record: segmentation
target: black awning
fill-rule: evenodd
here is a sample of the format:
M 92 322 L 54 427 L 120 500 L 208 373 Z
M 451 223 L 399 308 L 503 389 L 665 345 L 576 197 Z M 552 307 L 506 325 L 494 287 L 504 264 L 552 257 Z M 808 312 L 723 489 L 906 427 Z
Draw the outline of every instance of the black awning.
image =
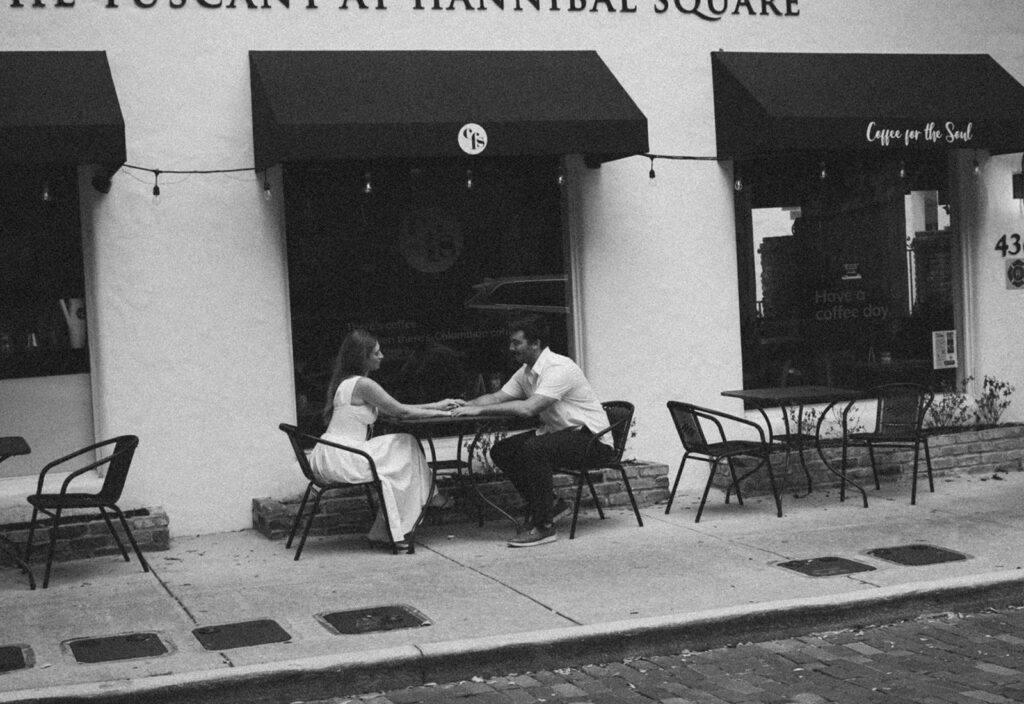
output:
M 988 55 L 821 54 L 716 52 L 711 55 L 718 155 L 719 159 L 742 159 L 798 152 L 936 150 L 955 148 L 982 149 L 995 153 L 1024 151 L 1024 87 Z
M 0 52 L 0 163 L 37 164 L 53 163 L 74 164 L 96 163 L 118 166 L 126 161 L 124 123 L 105 52 L 99 51 L 28 51 L 24 52 Z
M 466 155 L 459 142 L 459 134 L 468 123 L 481 126 L 487 134 L 482 156 L 506 156 L 584 154 L 600 162 L 648 151 L 646 118 L 596 53 L 587 51 L 254 51 L 250 55 L 254 148 L 257 169 L 279 162 L 377 158 L 444 157 Z

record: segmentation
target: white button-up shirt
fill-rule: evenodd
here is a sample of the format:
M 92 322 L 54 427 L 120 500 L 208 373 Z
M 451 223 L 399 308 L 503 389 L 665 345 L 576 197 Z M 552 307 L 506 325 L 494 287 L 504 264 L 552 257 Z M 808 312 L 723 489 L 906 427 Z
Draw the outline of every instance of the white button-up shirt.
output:
M 503 392 L 516 399 L 526 399 L 535 394 L 555 399 L 554 403 L 540 413 L 541 426 L 537 432 L 543 434 L 571 428 L 587 428 L 595 435 L 610 426 L 607 415 L 583 372 L 573 360 L 544 348 L 532 368 L 524 364 L 502 388 Z M 603 442 L 612 446 L 611 432 L 599 438 Z

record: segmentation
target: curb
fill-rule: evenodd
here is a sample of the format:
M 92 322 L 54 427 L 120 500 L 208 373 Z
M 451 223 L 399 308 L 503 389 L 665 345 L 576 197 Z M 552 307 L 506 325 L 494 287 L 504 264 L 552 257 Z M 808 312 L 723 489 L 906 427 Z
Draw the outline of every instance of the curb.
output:
M 520 672 L 613 661 L 655 653 L 702 650 L 740 642 L 784 638 L 813 630 L 836 629 L 887 623 L 953 609 L 965 611 L 1024 603 L 1024 569 L 810 598 L 786 600 L 616 622 L 415 645 L 189 673 L 8 692 L 0 692 L 0 704 L 136 704 L 169 704 L 207 701 L 222 704 L 272 704 L 303 699 L 324 699 L 349 694 Z

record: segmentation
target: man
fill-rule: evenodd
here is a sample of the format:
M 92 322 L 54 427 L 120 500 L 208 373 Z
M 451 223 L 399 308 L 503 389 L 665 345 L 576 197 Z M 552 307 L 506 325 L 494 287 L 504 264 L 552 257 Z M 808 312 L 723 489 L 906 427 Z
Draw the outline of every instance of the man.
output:
M 555 512 L 552 475 L 556 468 L 573 464 L 581 459 L 594 435 L 609 427 L 607 415 L 579 367 L 569 358 L 552 352 L 548 346 L 549 328 L 542 316 L 528 315 L 509 322 L 510 350 L 516 362 L 523 365 L 500 390 L 468 401 L 465 405 L 452 411 L 453 415 L 497 414 L 523 418 L 536 417 L 540 422 L 540 428 L 498 441 L 491 450 L 491 458 L 514 485 L 527 504 L 529 531 L 509 540 L 510 547 L 528 547 L 552 542 L 558 538 L 553 521 Z M 596 445 L 594 459 L 613 452 L 611 434 L 605 434 Z

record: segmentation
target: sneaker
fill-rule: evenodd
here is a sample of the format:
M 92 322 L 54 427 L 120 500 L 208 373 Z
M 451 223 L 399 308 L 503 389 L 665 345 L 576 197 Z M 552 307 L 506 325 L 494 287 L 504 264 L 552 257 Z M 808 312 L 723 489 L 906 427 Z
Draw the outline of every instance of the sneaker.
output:
M 557 540 L 557 533 L 553 523 L 545 527 L 534 527 L 524 534 L 518 535 L 508 541 L 508 547 L 530 547 L 547 543 L 553 542 Z

